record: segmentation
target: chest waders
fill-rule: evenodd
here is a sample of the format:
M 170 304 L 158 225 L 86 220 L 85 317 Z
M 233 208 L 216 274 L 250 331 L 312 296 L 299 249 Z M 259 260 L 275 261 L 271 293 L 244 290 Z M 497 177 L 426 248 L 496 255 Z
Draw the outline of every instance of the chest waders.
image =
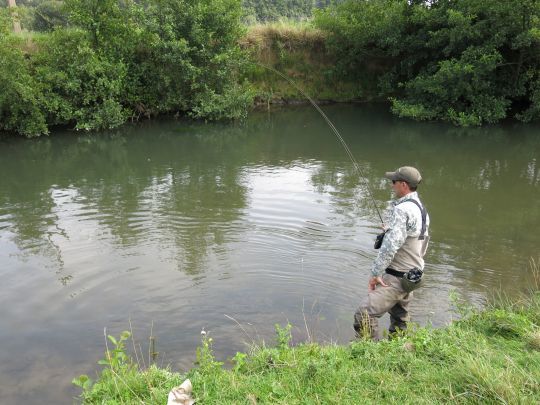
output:
M 406 272 L 399 271 L 389 268 L 385 270 L 386 273 L 394 276 L 400 278 L 402 288 L 406 291 L 410 292 L 418 288 L 422 285 L 423 277 L 423 271 L 416 267 L 415 267 Z M 427 226 L 427 212 L 423 206 L 417 201 L 413 199 L 409 199 L 396 204 L 397 205 L 407 202 L 413 202 L 421 211 L 422 224 L 421 231 L 418 240 L 424 240 Z M 377 236 L 374 248 L 378 250 L 381 246 L 387 231 L 377 235 Z

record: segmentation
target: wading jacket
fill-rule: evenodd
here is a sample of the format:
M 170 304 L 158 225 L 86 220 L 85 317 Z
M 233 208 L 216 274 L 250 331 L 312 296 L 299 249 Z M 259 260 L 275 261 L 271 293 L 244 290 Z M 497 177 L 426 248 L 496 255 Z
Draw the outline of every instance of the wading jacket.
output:
M 398 271 L 406 272 L 416 267 L 423 270 L 424 266 L 424 262 L 423 257 L 427 249 L 429 241 L 429 214 L 426 218 L 426 228 L 424 240 L 419 240 L 422 226 L 422 217 L 421 212 L 418 206 L 409 200 L 414 199 L 423 206 L 419 199 L 417 192 L 412 192 L 401 198 L 390 202 L 390 215 L 387 223 L 389 229 L 385 236 L 377 257 L 374 262 L 372 268 L 372 276 L 379 276 L 383 274 L 386 268 L 391 268 Z

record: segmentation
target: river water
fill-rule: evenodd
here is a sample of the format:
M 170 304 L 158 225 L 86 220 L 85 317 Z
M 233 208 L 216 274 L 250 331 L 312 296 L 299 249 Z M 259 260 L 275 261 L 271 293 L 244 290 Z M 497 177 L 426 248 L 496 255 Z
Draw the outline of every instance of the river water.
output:
M 105 348 L 104 331 L 116 335 L 131 327 L 147 364 L 149 335 L 155 335 L 157 362 L 182 371 L 191 368 L 203 328 L 213 337 L 216 357 L 226 360 L 253 342 L 274 342 L 274 324 L 293 324 L 293 341 L 348 342 L 352 337 L 352 313 L 366 295 L 370 266 L 375 254 L 372 244 L 379 225 L 373 205 L 340 144 L 312 107 L 294 107 L 280 111 L 252 113 L 245 124 L 204 124 L 168 120 L 123 127 L 113 132 L 85 134 L 63 131 L 50 137 L 31 140 L 8 138 L 0 139 L 0 293 L 0 403 L 71 403 L 78 390 L 69 384 L 72 378 L 84 373 L 94 376 Z M 432 242 L 426 259 L 427 285 L 417 292 L 412 311 L 414 321 L 440 327 L 456 316 L 449 296 L 453 290 L 473 305 L 480 305 L 497 290 L 512 296 L 531 287 L 530 260 L 539 258 L 540 228 L 540 126 L 512 124 L 478 129 L 459 129 L 443 124 L 416 123 L 397 119 L 379 106 L 336 105 L 323 108 L 336 124 L 363 169 L 380 209 L 384 209 L 392 194 L 383 173 L 403 165 L 418 166 L 425 178 L 418 190 L 432 218 Z

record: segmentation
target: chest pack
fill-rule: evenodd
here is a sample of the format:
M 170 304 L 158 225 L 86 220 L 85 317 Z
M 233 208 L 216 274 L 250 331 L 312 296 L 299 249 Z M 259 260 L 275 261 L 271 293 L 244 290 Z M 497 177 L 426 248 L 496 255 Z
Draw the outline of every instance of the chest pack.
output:
M 421 231 L 418 240 L 425 240 L 425 234 L 427 226 L 427 212 L 425 208 L 417 201 L 413 199 L 409 199 L 399 202 L 396 206 L 406 202 L 412 202 L 420 209 L 422 222 Z M 375 241 L 374 245 L 374 249 L 379 249 L 382 245 L 385 236 L 389 229 L 377 235 Z

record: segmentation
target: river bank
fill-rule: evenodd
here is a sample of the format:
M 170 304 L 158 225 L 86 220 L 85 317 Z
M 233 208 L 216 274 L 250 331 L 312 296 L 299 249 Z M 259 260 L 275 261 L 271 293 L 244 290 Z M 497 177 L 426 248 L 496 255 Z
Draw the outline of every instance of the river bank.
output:
M 345 102 L 363 102 L 386 101 L 385 97 L 381 97 L 377 88 L 377 77 L 381 72 L 381 65 L 373 61 L 366 61 L 360 79 L 350 80 L 333 72 L 337 60 L 327 49 L 328 34 L 306 22 L 285 22 L 254 25 L 247 27 L 246 33 L 240 41 L 240 45 L 249 55 L 251 64 L 247 70 L 245 78 L 251 85 L 254 91 L 254 107 L 261 106 L 308 103 L 306 97 L 293 85 L 271 69 L 283 73 L 308 95 L 320 103 Z
M 184 375 L 153 365 L 147 368 L 126 354 L 130 334 L 126 331 L 119 340 L 110 337 L 109 348 L 103 361 L 105 367 L 94 384 L 84 375 L 73 381 L 84 388 L 80 399 L 85 403 L 166 403 L 168 392 L 187 378 L 192 380 L 194 397 L 198 403 L 280 403 L 284 404 L 311 403 L 438 403 L 451 401 L 455 403 L 537 403 L 540 399 L 540 294 L 538 281 L 535 288 L 521 298 L 510 301 L 500 297 L 481 312 L 456 301 L 461 318 L 440 329 L 426 327 L 414 328 L 402 336 L 376 343 L 366 340 L 360 340 L 344 345 L 305 343 L 292 347 L 290 343 L 290 326 L 282 327 L 276 326 L 276 345 L 268 346 L 263 343 L 254 346 L 246 353 L 237 353 L 231 361 L 232 367 L 224 367 L 223 363 L 216 360 L 212 352 L 212 338 L 204 335 L 197 353 L 197 366 Z
M 370 3 L 344 2 L 319 10 L 310 22 L 246 26 L 244 5 L 238 0 L 219 0 L 188 2 L 178 0 L 162 2 L 66 2 L 62 10 L 64 20 L 49 31 L 12 34 L 11 15 L 7 9 L 0 9 L 0 129 L 29 137 L 45 135 L 56 125 L 65 125 L 85 131 L 116 128 L 126 122 L 167 114 L 192 117 L 206 121 L 243 119 L 253 105 L 303 99 L 296 90 L 262 65 L 270 65 L 294 80 L 315 99 L 339 101 L 389 101 L 393 114 L 421 121 L 444 121 L 463 127 L 494 124 L 510 118 L 525 122 L 538 120 L 540 115 L 539 26 L 540 7 L 533 3 L 518 7 L 511 2 L 497 0 L 492 4 L 446 1 L 432 3 L 385 0 Z

